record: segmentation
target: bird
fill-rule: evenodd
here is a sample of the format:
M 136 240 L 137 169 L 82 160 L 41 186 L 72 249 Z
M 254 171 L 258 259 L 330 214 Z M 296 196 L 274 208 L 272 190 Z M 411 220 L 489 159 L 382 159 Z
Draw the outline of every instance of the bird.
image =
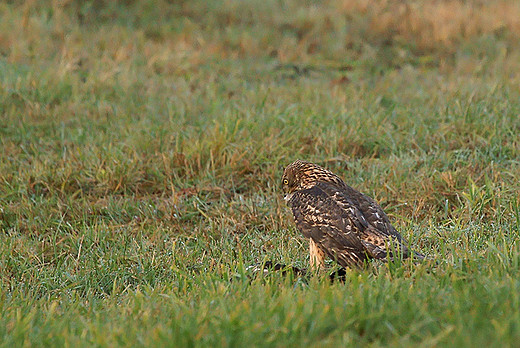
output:
M 282 177 L 282 187 L 285 194 L 284 198 L 291 210 L 298 230 L 309 240 L 310 265 L 312 270 L 319 270 L 324 267 L 326 258 L 334 260 L 342 267 L 362 269 L 366 267 L 371 259 L 386 261 L 393 260 L 400 255 L 404 258 L 410 257 L 416 260 L 423 260 L 425 256 L 409 249 L 407 241 L 397 231 L 391 223 L 387 215 L 375 200 L 348 185 L 338 176 L 332 172 L 318 165 L 302 160 L 297 160 L 285 167 Z

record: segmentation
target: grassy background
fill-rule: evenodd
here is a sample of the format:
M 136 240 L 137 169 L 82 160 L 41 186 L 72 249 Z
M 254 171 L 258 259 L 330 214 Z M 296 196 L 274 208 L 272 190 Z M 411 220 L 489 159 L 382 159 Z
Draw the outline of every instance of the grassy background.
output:
M 520 5 L 513 1 L 320 1 L 118 1 L 33 1 L 0 3 L 0 346 L 258 346 L 454 346 L 518 346 L 520 335 L 520 203 L 517 196 L 520 190 Z M 306 282 L 277 275 L 254 278 L 247 266 L 267 259 L 305 267 L 308 262 L 307 245 L 296 230 L 280 191 L 281 168 L 297 158 L 313 161 L 334 170 L 350 184 L 378 199 L 397 227 L 418 250 L 439 260 L 439 266 L 382 266 L 373 272 L 349 273 L 345 284 L 331 284 L 317 276 Z

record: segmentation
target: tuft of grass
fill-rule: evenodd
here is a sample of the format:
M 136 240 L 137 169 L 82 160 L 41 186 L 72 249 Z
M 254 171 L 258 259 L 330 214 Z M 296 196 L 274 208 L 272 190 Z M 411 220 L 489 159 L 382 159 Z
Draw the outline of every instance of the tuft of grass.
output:
M 324 347 L 356 345 L 371 346 L 516 346 L 519 338 L 519 225 L 520 129 L 518 5 L 507 1 L 381 2 L 357 1 L 285 1 L 86 1 L 31 1 L 0 4 L 0 243 L 0 346 L 313 346 Z M 281 194 L 279 181 L 283 167 L 299 157 L 332 169 L 350 184 L 378 200 L 413 247 L 437 261 L 437 265 L 375 265 L 370 272 L 348 272 L 345 283 L 330 283 L 327 278 L 254 274 L 248 266 L 268 260 L 307 268 L 307 243 L 296 230 Z

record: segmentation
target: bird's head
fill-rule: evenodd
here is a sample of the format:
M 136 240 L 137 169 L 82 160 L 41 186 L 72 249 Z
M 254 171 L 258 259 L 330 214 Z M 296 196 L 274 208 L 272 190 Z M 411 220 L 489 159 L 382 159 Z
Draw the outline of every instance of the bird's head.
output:
M 282 176 L 282 185 L 283 191 L 287 194 L 286 199 L 289 199 L 291 194 L 297 191 L 307 189 L 313 187 L 318 182 L 326 182 L 338 186 L 344 186 L 345 184 L 338 176 L 328 170 L 309 162 L 297 160 L 286 167 Z

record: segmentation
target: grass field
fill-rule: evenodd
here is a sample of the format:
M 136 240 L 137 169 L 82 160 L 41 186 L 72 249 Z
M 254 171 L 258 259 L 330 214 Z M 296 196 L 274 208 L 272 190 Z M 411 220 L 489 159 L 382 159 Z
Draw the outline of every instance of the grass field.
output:
M 82 1 L 4 1 L 0 3 L 0 347 L 81 347 L 150 346 L 201 347 L 219 346 L 324 347 L 354 346 L 433 347 L 519 347 L 520 334 L 520 5 L 513 1 L 377 1 L 371 0 L 315 1 Z M 270 260 L 306 268 L 308 264 L 307 244 L 300 235 L 283 200 L 280 182 L 283 167 L 297 158 L 319 163 L 340 175 L 346 182 L 377 199 L 400 231 L 417 250 L 437 260 L 439 264 L 408 264 L 376 265 L 365 272 L 349 272 L 344 283 L 330 283 L 325 275 L 301 279 L 276 273 L 257 277 L 247 266 Z

